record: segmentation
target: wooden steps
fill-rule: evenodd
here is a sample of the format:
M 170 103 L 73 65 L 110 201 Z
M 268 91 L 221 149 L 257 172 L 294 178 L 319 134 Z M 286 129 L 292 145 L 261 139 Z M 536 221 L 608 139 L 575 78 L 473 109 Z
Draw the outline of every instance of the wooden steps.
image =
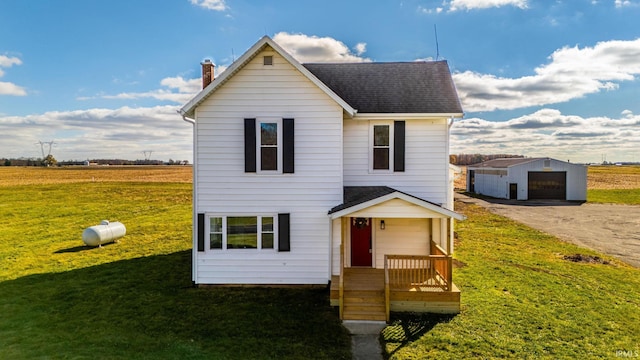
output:
M 351 268 L 345 269 L 344 278 L 344 303 L 343 320 L 367 320 L 386 321 L 384 290 L 384 270 L 366 268 Z

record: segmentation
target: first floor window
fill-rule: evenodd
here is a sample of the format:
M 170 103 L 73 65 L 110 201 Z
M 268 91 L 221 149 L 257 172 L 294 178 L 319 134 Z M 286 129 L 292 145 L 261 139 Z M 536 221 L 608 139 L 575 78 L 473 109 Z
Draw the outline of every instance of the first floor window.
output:
M 223 237 L 223 219 L 220 217 L 210 217 L 210 249 L 222 249 Z
M 232 249 L 274 249 L 275 237 L 276 237 L 274 216 L 211 216 L 209 219 L 209 249 L 213 250 Z
M 261 217 L 261 244 L 263 249 L 274 249 L 274 217 Z
M 241 248 L 248 249 L 246 248 L 254 249 L 258 247 L 257 224 L 257 217 L 227 217 L 227 249 L 236 249 Z

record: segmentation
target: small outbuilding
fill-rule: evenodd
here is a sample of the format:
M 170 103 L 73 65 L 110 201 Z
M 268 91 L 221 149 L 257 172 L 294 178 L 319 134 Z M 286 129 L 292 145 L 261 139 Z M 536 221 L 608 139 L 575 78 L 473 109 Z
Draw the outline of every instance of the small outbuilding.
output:
M 587 175 L 587 169 L 585 165 L 571 163 L 549 158 L 500 158 L 473 165 L 467 166 L 467 191 L 497 198 L 523 200 L 546 199 L 580 201 L 586 201 Z

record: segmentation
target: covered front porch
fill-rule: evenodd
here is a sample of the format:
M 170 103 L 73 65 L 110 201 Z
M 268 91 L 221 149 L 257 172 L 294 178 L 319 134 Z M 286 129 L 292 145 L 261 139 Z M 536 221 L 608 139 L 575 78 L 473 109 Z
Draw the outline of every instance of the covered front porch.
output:
M 385 187 L 381 195 L 360 202 L 352 201 L 335 208 L 330 213 L 333 228 L 331 289 L 330 296 L 331 305 L 339 307 L 340 317 L 344 320 L 369 320 L 388 321 L 391 311 L 431 312 L 438 313 L 458 313 L 460 309 L 460 292 L 452 281 L 453 219 L 465 219 L 459 214 L 423 200 Z

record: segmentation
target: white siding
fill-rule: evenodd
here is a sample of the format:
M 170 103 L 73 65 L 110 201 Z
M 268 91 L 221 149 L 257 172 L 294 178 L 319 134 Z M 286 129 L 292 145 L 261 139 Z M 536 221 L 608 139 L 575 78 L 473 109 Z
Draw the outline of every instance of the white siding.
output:
M 475 175 L 475 183 L 474 188 L 476 193 L 498 198 L 508 198 L 509 194 L 508 192 L 510 179 L 507 175 L 489 174 L 483 174 L 476 170 Z M 520 193 L 521 187 L 519 183 L 518 188 Z M 508 171 L 504 170 L 505 174 Z
M 448 198 L 448 173 L 449 169 L 447 143 L 448 129 L 446 119 L 436 120 L 406 120 L 405 172 L 374 172 L 370 170 L 369 160 L 372 151 L 370 147 L 369 138 L 370 121 L 346 119 L 344 125 L 344 186 L 376 186 L 385 185 L 432 202 L 438 204 L 446 205 Z M 389 119 L 391 126 L 393 121 L 402 119 Z
M 443 215 L 429 210 L 417 205 L 409 203 L 401 199 L 392 199 L 380 204 L 372 206 L 362 210 L 349 214 L 350 217 L 394 218 L 444 218 Z
M 196 162 L 197 192 L 195 207 L 197 213 L 224 215 L 244 214 L 249 215 L 291 213 L 291 252 L 284 252 L 233 249 L 224 251 L 195 252 L 195 282 L 203 284 L 321 284 L 329 281 L 330 229 L 327 211 L 342 202 L 343 185 L 342 180 L 342 108 L 275 52 L 268 49 L 257 56 L 196 109 Z M 295 119 L 295 174 L 266 175 L 244 172 L 244 118 Z M 273 55 L 274 66 L 266 66 L 262 64 L 263 55 Z
M 379 219 L 374 219 L 374 235 L 375 243 L 374 248 L 375 256 L 374 267 L 384 269 L 384 256 L 388 254 L 399 255 L 429 255 L 430 244 L 429 239 L 430 228 L 429 227 L 430 219 L 393 219 L 385 219 L 385 230 L 380 230 L 378 225 L 380 221 Z

